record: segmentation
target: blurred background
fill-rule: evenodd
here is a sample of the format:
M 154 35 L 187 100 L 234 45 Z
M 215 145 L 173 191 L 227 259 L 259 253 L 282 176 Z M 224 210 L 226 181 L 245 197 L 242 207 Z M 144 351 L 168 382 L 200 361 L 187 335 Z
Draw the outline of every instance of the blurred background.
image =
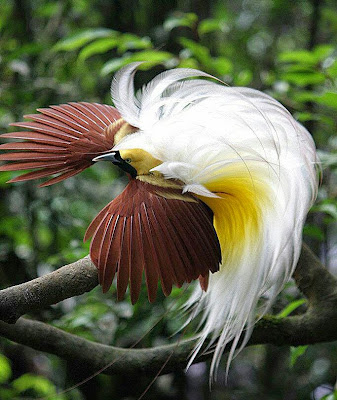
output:
M 331 271 L 337 273 L 337 182 L 336 178 L 337 156 L 337 92 L 337 9 L 335 0 L 164 0 L 97 0 L 2 0 L 0 17 L 0 132 L 7 132 L 9 123 L 22 120 L 24 114 L 30 114 L 40 107 L 73 101 L 84 101 L 111 104 L 109 90 L 113 73 L 131 61 L 149 61 L 135 79 L 139 87 L 159 72 L 176 67 L 198 68 L 217 76 L 232 86 L 249 86 L 269 93 L 287 107 L 312 133 L 319 149 L 324 171 L 318 201 L 311 211 L 304 232 L 306 241 Z M 117 169 L 102 162 L 77 176 L 55 186 L 38 189 L 36 183 L 5 184 L 15 173 L 0 173 L 0 284 L 2 288 L 35 278 L 88 254 L 89 244 L 81 242 L 87 225 L 100 209 L 123 189 L 125 182 Z M 225 382 L 225 356 L 216 382 L 210 393 L 208 383 L 209 363 L 201 363 L 191 367 L 188 373 L 180 372 L 159 377 L 145 395 L 146 399 L 216 400 L 231 399 L 337 399 L 334 389 L 337 370 L 337 343 L 310 346 L 290 347 L 255 346 L 245 349 L 232 363 L 227 386 Z M 155 376 L 98 376 L 66 394 L 55 394 L 91 375 L 82 364 L 70 363 L 0 338 L 0 399 L 35 398 L 49 395 L 51 399 L 137 399 Z M 34 313 L 30 316 L 86 338 L 117 346 L 129 347 L 138 339 L 169 309 L 183 303 L 188 291 L 175 290 L 167 300 L 158 291 L 158 300 L 153 306 L 148 304 L 145 291 L 136 306 L 132 307 L 128 297 L 123 302 L 116 303 L 113 288 L 106 296 L 97 288 L 89 293 Z M 168 312 L 138 346 L 144 347 L 177 341 L 180 336 L 170 337 L 180 325 L 173 312 Z M 289 283 L 278 299 L 274 313 L 302 312 L 305 308 L 305 302 L 293 283 Z M 185 336 L 193 334 L 193 328 Z

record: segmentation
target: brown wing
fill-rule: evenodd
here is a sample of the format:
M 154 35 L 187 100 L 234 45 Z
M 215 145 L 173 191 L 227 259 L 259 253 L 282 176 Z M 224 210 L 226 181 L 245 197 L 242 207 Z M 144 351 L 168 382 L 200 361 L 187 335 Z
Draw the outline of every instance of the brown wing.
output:
M 10 161 L 10 163 L 0 166 L 0 171 L 35 170 L 19 176 L 8 182 L 15 182 L 47 177 L 58 174 L 39 186 L 46 186 L 59 182 L 82 171 L 91 165 L 93 158 L 111 149 L 114 144 L 114 135 L 125 122 L 121 118 L 119 113 L 113 106 L 82 102 L 80 103 L 71 103 L 37 110 L 41 113 L 24 116 L 32 121 L 14 123 L 10 125 L 29 129 L 29 131 L 15 132 L 2 134 L 0 138 L 24 139 L 24 142 L 16 142 L 0 145 L 0 150 L 11 150 L 0 155 L 0 161 Z
M 99 280 L 105 293 L 111 285 L 115 275 L 117 275 L 117 298 L 122 299 L 129 284 L 132 304 L 137 301 L 140 292 L 143 272 L 144 270 L 150 303 L 155 300 L 158 282 L 160 280 L 164 294 L 169 296 L 173 284 L 179 287 L 185 282 L 189 282 L 200 277 L 202 287 L 206 290 L 209 271 L 213 272 L 217 271 L 221 260 L 221 253 L 219 243 L 212 222 L 213 216 L 209 209 L 200 201 L 191 202 L 162 197 L 155 186 L 136 180 L 131 180 L 123 192 L 103 209 L 92 222 L 88 228 L 85 236 L 85 240 L 92 237 L 90 252 L 91 257 L 99 271 Z

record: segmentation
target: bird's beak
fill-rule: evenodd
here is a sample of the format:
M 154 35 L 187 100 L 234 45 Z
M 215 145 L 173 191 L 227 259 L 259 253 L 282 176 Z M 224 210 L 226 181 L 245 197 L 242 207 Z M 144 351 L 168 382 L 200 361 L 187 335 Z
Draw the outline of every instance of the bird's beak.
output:
M 121 157 L 119 151 L 113 151 L 113 152 L 101 155 L 96 157 L 92 160 L 93 162 L 102 161 L 109 161 L 116 165 L 124 171 L 128 173 L 134 178 L 137 176 L 137 172 L 135 168 L 133 167 L 123 159 Z
M 119 162 L 118 158 L 116 156 L 117 153 L 120 153 L 116 151 L 111 153 L 101 155 L 96 157 L 92 160 L 93 162 L 104 161 L 110 161 L 115 164 Z

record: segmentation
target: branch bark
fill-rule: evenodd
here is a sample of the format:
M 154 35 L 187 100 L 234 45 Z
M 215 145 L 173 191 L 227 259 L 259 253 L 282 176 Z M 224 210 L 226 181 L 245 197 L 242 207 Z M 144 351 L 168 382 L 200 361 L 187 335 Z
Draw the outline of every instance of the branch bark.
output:
M 96 371 L 110 364 L 105 373 L 111 374 L 122 373 L 144 373 L 157 372 L 166 361 L 166 365 L 161 373 L 166 373 L 186 365 L 186 361 L 195 344 L 194 340 L 183 341 L 175 344 L 147 349 L 123 349 L 92 342 L 43 323 L 23 318 L 19 319 L 15 325 L 11 324 L 27 311 L 48 305 L 85 292 L 97 285 L 97 275 L 96 268 L 87 257 L 52 273 L 24 284 L 6 289 L 0 292 L 0 316 L 4 322 L 0 322 L 0 335 L 18 343 L 43 351 L 57 355 L 67 360 L 78 360 Z M 301 345 L 337 340 L 337 281 L 314 255 L 308 247 L 304 245 L 294 276 L 296 283 L 308 300 L 308 310 L 302 315 L 284 318 L 266 316 L 257 323 L 248 344 Z M 212 356 L 205 354 L 197 358 L 195 363 Z M 10 314 L 5 313 L 9 308 Z
M 65 299 L 82 294 L 91 290 L 98 285 L 98 280 L 97 269 L 88 256 L 68 265 L 64 266 L 53 272 L 41 277 L 0 291 L 0 320 L 9 323 L 14 323 L 23 315 L 32 310 L 40 309 L 50 305 L 55 304 Z

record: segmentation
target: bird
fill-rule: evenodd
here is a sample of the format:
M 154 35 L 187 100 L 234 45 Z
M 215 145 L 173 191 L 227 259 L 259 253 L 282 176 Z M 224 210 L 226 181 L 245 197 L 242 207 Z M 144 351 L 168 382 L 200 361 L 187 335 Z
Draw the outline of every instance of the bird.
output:
M 196 344 L 188 364 L 203 350 L 205 344 L 214 350 L 210 373 L 211 377 L 215 376 L 224 350 L 229 346 L 228 366 L 236 353 L 247 344 L 255 323 L 268 311 L 294 271 L 301 251 L 302 231 L 306 216 L 317 195 L 318 185 L 318 161 L 315 144 L 309 132 L 295 120 L 287 109 L 271 96 L 255 89 L 229 86 L 207 73 L 195 69 L 177 68 L 160 73 L 136 93 L 133 80 L 141 63 L 131 63 L 116 73 L 111 84 L 111 95 L 114 106 L 83 102 L 65 104 L 38 109 L 39 113 L 25 116 L 29 121 L 11 124 L 29 130 L 2 134 L 2 138 L 24 140 L 1 144 L 0 161 L 9 161 L 0 166 L 0 171 L 33 170 L 8 181 L 19 182 L 48 177 L 40 186 L 52 185 L 77 174 L 99 161 L 108 161 L 122 169 L 130 179 L 123 192 L 100 211 L 88 227 L 84 239 L 91 238 L 90 257 L 98 269 L 98 276 L 104 292 L 108 291 L 116 275 L 117 298 L 122 299 L 128 287 L 133 305 L 138 300 L 144 274 L 150 303 L 155 301 L 159 280 L 165 297 L 170 294 L 172 287 L 199 280 L 185 305 L 191 312 L 187 322 L 201 314 Z

